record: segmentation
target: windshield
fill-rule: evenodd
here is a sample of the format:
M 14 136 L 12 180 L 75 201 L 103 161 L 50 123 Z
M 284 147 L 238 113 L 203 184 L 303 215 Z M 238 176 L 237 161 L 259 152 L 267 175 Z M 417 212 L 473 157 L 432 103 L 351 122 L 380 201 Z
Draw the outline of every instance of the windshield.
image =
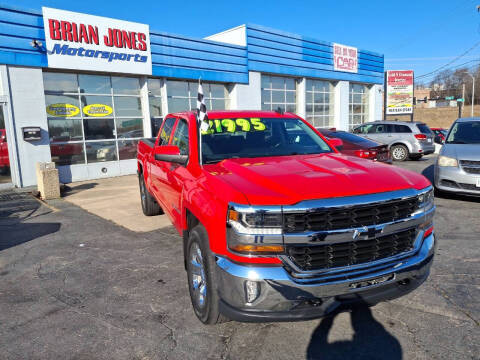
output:
M 446 143 L 459 144 L 480 144 L 480 120 L 475 122 L 456 122 L 453 126 L 448 136 Z
M 206 164 L 220 161 L 224 159 L 295 155 L 333 152 L 329 145 L 308 126 L 302 120 L 293 118 L 230 118 L 209 120 L 210 127 L 206 132 L 202 132 L 202 162 Z

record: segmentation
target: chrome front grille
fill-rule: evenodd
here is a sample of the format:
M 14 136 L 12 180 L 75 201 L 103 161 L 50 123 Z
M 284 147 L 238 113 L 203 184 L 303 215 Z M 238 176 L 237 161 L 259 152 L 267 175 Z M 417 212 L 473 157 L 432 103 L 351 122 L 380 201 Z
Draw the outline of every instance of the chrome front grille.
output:
M 417 231 L 414 227 L 400 232 L 383 236 L 375 237 L 365 240 L 360 240 L 330 244 L 310 245 L 296 245 L 287 247 L 287 254 L 292 261 L 303 271 L 310 271 L 320 269 L 328 269 L 365 263 L 390 257 L 409 251 L 413 249 Z
M 460 164 L 463 170 L 468 173 L 473 174 L 480 174 L 480 161 L 464 160 L 460 160 Z
M 318 209 L 298 213 L 292 212 L 285 214 L 284 219 L 284 233 L 298 233 L 308 231 L 327 231 L 362 227 L 391 222 L 409 217 L 418 207 L 418 198 L 409 198 L 370 204 L 328 209 Z

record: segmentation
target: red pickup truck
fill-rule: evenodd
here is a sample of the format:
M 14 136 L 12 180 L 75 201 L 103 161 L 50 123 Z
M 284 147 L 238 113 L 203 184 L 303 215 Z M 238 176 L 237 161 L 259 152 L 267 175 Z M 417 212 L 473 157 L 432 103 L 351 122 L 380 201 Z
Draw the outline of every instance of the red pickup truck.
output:
M 5 174 L 9 172 L 10 166 L 8 150 L 7 144 L 6 131 L 5 129 L 0 129 L 0 173 Z
M 165 118 L 156 141 L 144 140 L 138 144 L 138 170 L 142 207 L 145 215 L 166 214 L 183 237 L 184 260 L 193 308 L 202 323 L 213 324 L 228 318 L 239 321 L 287 321 L 321 317 L 343 304 L 360 303 L 369 305 L 406 294 L 420 285 L 427 278 L 434 255 L 435 241 L 433 230 L 434 199 L 431 183 L 423 176 L 400 168 L 342 154 L 334 148 L 341 142 L 336 139 L 327 140 L 308 123 L 294 114 L 259 111 L 217 111 L 208 113 L 209 129 L 200 133 L 194 112 L 170 114 Z

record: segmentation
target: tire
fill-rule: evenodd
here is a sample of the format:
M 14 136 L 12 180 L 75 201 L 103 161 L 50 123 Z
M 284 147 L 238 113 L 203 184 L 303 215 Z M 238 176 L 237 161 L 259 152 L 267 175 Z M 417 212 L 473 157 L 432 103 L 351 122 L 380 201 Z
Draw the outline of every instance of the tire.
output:
M 144 215 L 149 216 L 153 216 L 158 215 L 164 213 L 153 197 L 146 188 L 145 182 L 143 176 L 143 174 L 139 174 L 139 182 L 140 194 L 142 209 Z
M 219 303 L 220 299 L 217 292 L 215 277 L 215 264 L 214 257 L 209 248 L 208 241 L 208 236 L 204 226 L 198 223 L 190 232 L 187 240 L 185 257 L 187 265 L 187 274 L 189 291 L 192 305 L 195 313 L 197 317 L 202 323 L 211 325 L 229 321 L 219 312 Z
M 421 159 L 423 155 L 421 154 L 417 154 L 413 155 L 414 154 L 410 155 L 410 159 L 416 161 L 417 161 Z
M 395 145 L 391 147 L 391 155 L 393 160 L 396 161 L 405 161 L 409 156 L 409 152 L 407 147 L 403 145 Z

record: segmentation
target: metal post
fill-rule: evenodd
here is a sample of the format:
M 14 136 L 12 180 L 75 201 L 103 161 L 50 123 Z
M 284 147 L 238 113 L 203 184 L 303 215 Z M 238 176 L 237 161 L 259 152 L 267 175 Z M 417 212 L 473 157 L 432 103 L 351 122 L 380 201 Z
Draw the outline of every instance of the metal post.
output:
M 465 85 L 463 82 L 462 87 L 462 100 L 463 100 L 459 105 L 459 118 L 462 118 L 463 114 L 463 110 L 465 95 Z
M 475 77 L 472 75 L 471 74 L 472 80 L 472 102 L 471 117 L 475 116 L 474 115 L 474 103 L 475 87 Z

